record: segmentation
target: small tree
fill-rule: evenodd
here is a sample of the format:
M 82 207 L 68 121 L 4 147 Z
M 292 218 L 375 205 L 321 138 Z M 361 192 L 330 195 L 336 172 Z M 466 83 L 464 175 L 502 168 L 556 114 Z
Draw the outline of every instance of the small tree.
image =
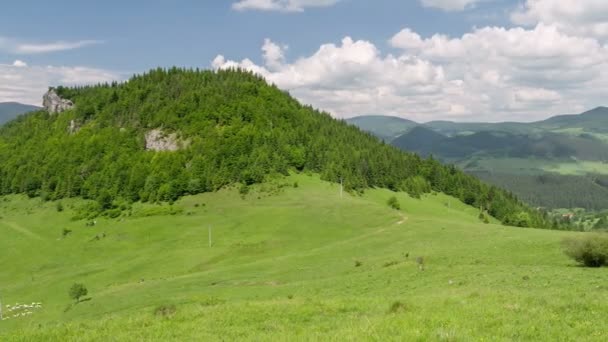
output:
M 564 253 L 579 263 L 587 267 L 599 267 L 608 265 L 608 234 L 602 233 L 593 234 L 591 233 L 587 233 L 583 236 L 568 238 L 563 241 Z
M 390 197 L 387 203 L 389 206 L 390 207 L 396 210 L 400 210 L 401 209 L 400 204 L 396 197 L 395 196 L 391 196 L 393 197 Z
M 97 201 L 100 207 L 100 209 L 104 211 L 113 207 L 113 200 L 112 196 L 108 191 L 104 189 L 100 193 L 97 198 Z
M 77 304 L 80 300 L 80 298 L 85 296 L 89 293 L 87 289 L 84 285 L 79 283 L 76 283 L 71 286 L 69 293 L 70 298 L 74 299 Z

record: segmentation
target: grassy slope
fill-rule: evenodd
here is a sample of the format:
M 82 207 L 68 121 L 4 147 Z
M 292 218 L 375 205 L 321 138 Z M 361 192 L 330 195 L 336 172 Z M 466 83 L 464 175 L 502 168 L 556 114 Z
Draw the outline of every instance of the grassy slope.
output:
M 608 307 L 607 270 L 577 268 L 560 252 L 559 241 L 569 233 L 478 224 L 477 211 L 442 195 L 431 195 L 419 201 L 398 193 L 403 211 L 390 210 L 385 201 L 393 194 L 385 190 L 371 190 L 361 197 L 346 195 L 340 200 L 337 187 L 300 174 L 283 182 L 299 182 L 299 188 L 285 187 L 276 195 L 258 188 L 243 200 L 234 189 L 186 198 L 175 204 L 186 211 L 176 216 L 131 217 L 121 221 L 100 220 L 95 228 L 70 220 L 72 202 L 64 202 L 67 211 L 58 214 L 54 204 L 12 196 L 0 203 L 0 251 L 0 294 L 4 304 L 43 301 L 43 308 L 29 317 L 0 321 L 0 340 L 186 340 L 253 339 L 257 340 L 330 339 L 409 340 L 576 340 L 606 340 L 605 313 Z M 68 309 L 67 288 L 76 281 L 87 284 L 91 299 Z M 154 316 L 154 309 L 160 305 L 176 305 L 176 314 L 166 317 Z M 413 259 L 420 254 L 428 261 L 426 271 L 419 271 Z M 208 248 L 207 225 L 212 225 L 214 246 Z M 66 239 L 58 239 L 64 227 L 74 230 Z M 392 314 L 389 306 L 398 301 L 404 306 Z M 107 238 L 91 242 L 92 237 L 104 231 Z M 277 186 L 262 185 L 270 191 Z M 145 206 L 133 210 L 141 213 Z

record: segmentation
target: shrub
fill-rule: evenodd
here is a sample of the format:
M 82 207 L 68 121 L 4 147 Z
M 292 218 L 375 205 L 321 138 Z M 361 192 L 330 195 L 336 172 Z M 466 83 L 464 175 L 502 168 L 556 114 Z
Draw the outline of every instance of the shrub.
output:
M 356 262 L 355 260 L 355 267 L 361 267 L 363 263 L 361 261 L 357 260 Z
M 400 210 L 401 209 L 400 204 L 396 197 L 394 196 L 393 196 L 388 199 L 387 203 L 389 206 L 390 207 L 396 210 Z
M 121 209 L 119 208 L 113 208 L 115 209 L 110 209 L 105 211 L 103 214 L 103 215 L 113 219 L 114 218 L 118 218 L 122 213 Z
M 407 307 L 405 304 L 399 301 L 396 301 L 392 303 L 389 308 L 389 313 L 393 314 L 401 312 L 406 311 Z
M 596 233 L 588 233 L 583 236 L 572 238 L 567 238 L 562 241 L 565 254 L 580 264 L 587 267 L 600 267 L 608 264 L 608 234 Z
M 176 306 L 174 305 L 162 305 L 157 307 L 154 311 L 155 316 L 160 316 L 165 317 L 172 316 L 176 311 Z
M 89 293 L 87 289 L 84 285 L 79 283 L 74 283 L 69 290 L 69 294 L 70 298 L 74 299 L 77 303 L 80 301 L 80 298 L 85 296 Z
M 105 210 L 113 208 L 113 198 L 111 194 L 106 190 L 105 189 L 100 192 L 100 193 L 97 198 L 97 201 L 101 210 Z
M 56 207 L 57 212 L 63 212 L 64 208 L 62 202 L 57 202 Z
M 244 196 L 245 195 L 249 193 L 249 186 L 245 184 L 242 184 L 239 189 L 239 193 Z
M 64 238 L 68 236 L 68 235 L 72 233 L 72 230 L 65 228 L 62 231 L 62 237 Z
M 390 262 L 385 262 L 383 265 L 383 267 L 390 267 L 398 264 L 400 262 L 396 261 L 388 261 Z

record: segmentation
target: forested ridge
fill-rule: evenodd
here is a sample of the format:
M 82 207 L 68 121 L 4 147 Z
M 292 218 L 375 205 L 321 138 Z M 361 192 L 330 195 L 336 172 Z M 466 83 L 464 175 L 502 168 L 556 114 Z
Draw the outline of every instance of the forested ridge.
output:
M 360 191 L 373 187 L 403 190 L 415 196 L 435 190 L 457 197 L 467 203 L 482 209 L 506 224 L 547 227 L 544 215 L 523 204 L 512 194 L 484 183 L 450 166 L 445 166 L 435 160 L 400 151 L 355 127 L 299 103 L 285 92 L 268 84 L 260 77 L 241 70 L 207 71 L 173 68 L 155 70 L 133 77 L 127 82 L 75 88 L 58 87 L 57 93 L 74 102 L 75 108 L 59 114 L 37 111 L 15 119 L 0 128 L 0 190 L 1 194 L 22 193 L 51 200 L 78 196 L 98 200 L 101 206 L 111 206 L 111 198 L 132 201 L 172 201 L 183 195 L 214 191 L 231 184 L 239 183 L 248 185 L 261 182 L 276 175 L 305 171 L 318 173 L 327 181 L 338 182 L 342 179 L 347 190 Z M 165 134 L 175 133 L 184 143 L 185 148 L 172 152 L 158 152 L 145 150 L 145 133 L 158 128 Z

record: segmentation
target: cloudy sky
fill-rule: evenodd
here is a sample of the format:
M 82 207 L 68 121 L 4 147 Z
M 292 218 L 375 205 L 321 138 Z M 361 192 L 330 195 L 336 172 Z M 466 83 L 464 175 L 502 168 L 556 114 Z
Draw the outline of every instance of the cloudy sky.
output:
M 423 121 L 442 119 L 462 121 L 530 121 L 558 114 L 578 112 L 608 103 L 608 0 L 294 0 L 114 1 L 92 2 L 69 0 L 42 1 L 22 0 L 2 7 L 0 14 L 0 102 L 11 101 L 39 104 L 44 90 L 51 85 L 70 85 L 122 80 L 156 66 L 178 66 L 212 68 L 244 67 L 259 73 L 302 101 L 341 117 L 369 114 L 393 115 Z

